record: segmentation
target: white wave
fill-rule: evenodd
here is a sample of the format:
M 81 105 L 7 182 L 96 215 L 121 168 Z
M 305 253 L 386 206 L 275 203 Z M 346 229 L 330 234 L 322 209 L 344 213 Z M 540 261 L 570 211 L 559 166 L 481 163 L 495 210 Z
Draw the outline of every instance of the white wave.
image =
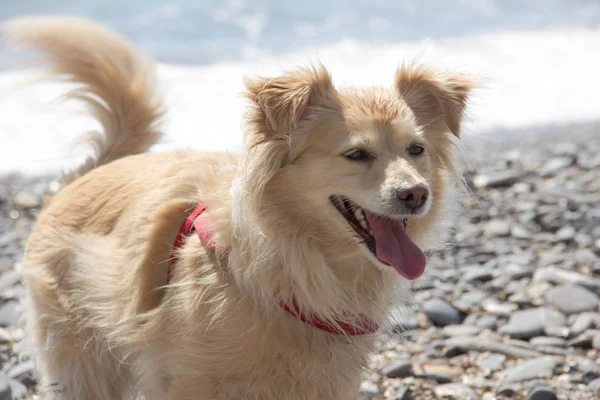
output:
M 421 62 L 444 68 L 468 72 L 487 79 L 485 89 L 478 91 L 469 112 L 470 120 L 466 127 L 467 134 L 487 133 L 499 128 L 518 128 L 543 124 L 566 123 L 600 119 L 600 52 L 600 29 L 575 29 L 509 32 L 440 40 L 384 44 L 375 44 L 350 40 L 279 56 L 264 55 L 260 63 L 222 63 L 199 67 L 159 65 L 159 73 L 169 108 L 169 114 L 165 124 L 167 142 L 157 147 L 159 151 L 184 147 L 211 150 L 237 151 L 240 147 L 244 101 L 241 96 L 244 76 L 256 74 L 279 74 L 281 70 L 320 59 L 331 71 L 337 85 L 391 85 L 398 65 L 418 58 Z M 78 109 L 72 105 L 48 104 L 52 99 L 66 91 L 66 87 L 55 84 L 43 84 L 24 89 L 20 84 L 30 73 L 26 71 L 0 73 L 0 172 L 49 173 L 74 166 L 82 154 L 67 151 L 68 140 L 94 125 L 83 116 L 71 114 Z

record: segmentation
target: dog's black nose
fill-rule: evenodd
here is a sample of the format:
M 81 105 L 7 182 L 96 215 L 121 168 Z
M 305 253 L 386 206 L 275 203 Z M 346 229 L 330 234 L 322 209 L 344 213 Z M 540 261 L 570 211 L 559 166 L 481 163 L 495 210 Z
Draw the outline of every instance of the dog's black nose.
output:
M 427 187 L 422 182 L 411 187 L 405 188 L 399 188 L 396 190 L 396 194 L 399 200 L 400 200 L 410 208 L 415 209 L 423 205 L 426 201 L 429 195 L 429 191 Z

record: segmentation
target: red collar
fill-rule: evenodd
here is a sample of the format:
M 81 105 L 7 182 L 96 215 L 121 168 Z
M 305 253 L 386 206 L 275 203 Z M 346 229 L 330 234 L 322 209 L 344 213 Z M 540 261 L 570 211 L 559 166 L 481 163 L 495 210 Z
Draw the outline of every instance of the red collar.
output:
M 212 250 L 216 250 L 216 246 L 212 240 L 216 230 L 216 225 L 211 222 L 209 218 L 197 218 L 208 209 L 204 204 L 200 203 L 188 216 L 183 223 L 177 235 L 172 248 L 171 259 L 168 269 L 167 284 L 171 280 L 173 267 L 179 258 L 177 251 L 183 244 L 185 238 L 195 231 L 203 242 Z M 379 326 L 365 316 L 356 326 L 342 321 L 335 321 L 335 326 L 319 318 L 314 317 L 310 317 L 300 312 L 300 308 L 294 300 L 291 306 L 282 302 L 280 304 L 283 309 L 300 320 L 318 329 L 331 333 L 350 336 L 354 336 L 372 334 L 378 330 Z

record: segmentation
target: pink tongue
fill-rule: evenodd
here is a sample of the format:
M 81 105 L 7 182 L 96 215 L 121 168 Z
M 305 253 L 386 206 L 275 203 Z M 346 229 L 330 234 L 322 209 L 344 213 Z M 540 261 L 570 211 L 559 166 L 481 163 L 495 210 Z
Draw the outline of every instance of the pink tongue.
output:
M 400 275 L 407 279 L 412 280 L 416 279 L 422 275 L 425 269 L 426 261 L 424 254 L 410 239 L 407 234 L 402 221 L 398 221 L 384 218 L 366 213 L 368 221 L 376 242 L 376 254 L 379 259 L 395 268 Z

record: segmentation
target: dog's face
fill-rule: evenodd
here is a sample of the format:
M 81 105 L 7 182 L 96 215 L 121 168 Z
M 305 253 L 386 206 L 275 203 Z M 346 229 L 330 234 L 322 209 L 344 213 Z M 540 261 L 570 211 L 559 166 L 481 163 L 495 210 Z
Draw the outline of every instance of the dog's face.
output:
M 329 232 L 352 241 L 373 264 L 389 271 L 395 270 L 407 279 L 414 279 L 421 275 L 425 266 L 423 253 L 414 242 L 424 235 L 440 216 L 441 203 L 444 199 L 446 172 L 454 172 L 452 161 L 453 136 L 458 136 L 459 126 L 471 86 L 467 80 L 459 76 L 437 75 L 431 71 L 402 69 L 398 72 L 395 88 L 379 88 L 335 90 L 328 73 L 322 68 L 301 71 L 270 80 L 260 80 L 249 84 L 250 96 L 258 106 L 250 117 L 255 129 L 249 138 L 252 148 L 262 148 L 260 161 L 271 170 L 264 186 L 286 204 L 288 210 L 308 215 L 306 209 Z

